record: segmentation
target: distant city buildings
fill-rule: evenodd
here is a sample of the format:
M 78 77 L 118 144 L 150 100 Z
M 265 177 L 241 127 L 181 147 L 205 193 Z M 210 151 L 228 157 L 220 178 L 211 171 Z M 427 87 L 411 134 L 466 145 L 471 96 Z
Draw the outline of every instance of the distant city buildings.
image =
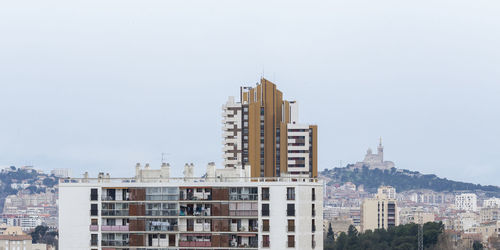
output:
M 230 97 L 223 107 L 223 152 L 224 164 L 226 168 L 240 166 L 244 168 L 251 167 L 251 177 L 274 177 L 294 175 L 301 176 L 317 177 L 317 125 L 300 124 L 298 120 L 298 102 L 283 100 L 283 93 L 279 91 L 274 83 L 262 78 L 259 84 L 253 87 L 240 87 L 240 101 L 236 102 L 234 97 Z
M 455 205 L 458 210 L 473 211 L 477 211 L 477 198 L 476 194 L 472 193 L 463 193 L 465 194 L 460 194 L 455 196 Z
M 58 168 L 56 169 L 52 169 L 50 173 L 55 176 L 61 178 L 66 178 L 71 177 L 71 169 L 65 168 Z
M 498 208 L 500 208 L 500 198 L 492 197 L 494 198 L 490 198 L 483 201 L 483 207 Z

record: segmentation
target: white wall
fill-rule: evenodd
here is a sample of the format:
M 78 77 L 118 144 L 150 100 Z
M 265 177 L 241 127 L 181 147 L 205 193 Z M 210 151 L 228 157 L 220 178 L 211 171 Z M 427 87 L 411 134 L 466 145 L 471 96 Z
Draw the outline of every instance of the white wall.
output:
M 59 249 L 68 250 L 88 250 L 90 247 L 90 235 L 89 228 L 91 220 L 90 219 L 90 187 L 74 186 L 72 187 L 64 186 L 64 184 L 60 184 L 59 189 Z M 98 207 L 100 210 L 100 202 Z

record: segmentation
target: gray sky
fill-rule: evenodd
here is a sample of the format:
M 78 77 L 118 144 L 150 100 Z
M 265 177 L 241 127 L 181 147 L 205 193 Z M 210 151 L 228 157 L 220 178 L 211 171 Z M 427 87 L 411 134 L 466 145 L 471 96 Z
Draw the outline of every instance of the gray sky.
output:
M 379 135 L 384 138 L 386 159 L 394 161 L 398 167 L 434 174 L 451 179 L 499 185 L 500 161 L 500 2 L 496 0 L 452 0 L 395 1 L 349 0 L 317 1 L 130 1 L 126 0 L 34 1 L 1 1 L 0 6 L 0 160 L 0 165 L 32 164 L 41 169 L 72 168 L 76 177 L 88 169 L 94 176 L 97 171 L 111 172 L 115 176 L 131 176 L 136 162 L 149 162 L 155 167 L 159 166 L 163 151 L 179 175 L 184 162 L 194 162 L 200 174 L 209 160 L 221 165 L 221 106 L 229 95 L 238 95 L 239 85 L 256 83 L 262 74 L 275 81 L 288 99 L 297 99 L 300 105 L 300 121 L 319 124 L 320 169 L 361 160 L 368 146 L 375 149 Z

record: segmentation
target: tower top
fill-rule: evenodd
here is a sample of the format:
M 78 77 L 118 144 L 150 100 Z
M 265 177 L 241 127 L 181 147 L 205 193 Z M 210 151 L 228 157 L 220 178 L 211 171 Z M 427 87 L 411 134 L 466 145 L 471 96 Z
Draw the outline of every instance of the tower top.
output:
M 379 140 L 379 147 L 382 147 L 382 137 L 380 137 Z

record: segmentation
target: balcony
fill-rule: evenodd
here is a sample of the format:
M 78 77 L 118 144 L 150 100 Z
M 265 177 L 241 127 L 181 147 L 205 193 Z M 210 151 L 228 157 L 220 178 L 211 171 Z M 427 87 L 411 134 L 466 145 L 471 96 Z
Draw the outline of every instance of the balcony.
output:
M 98 225 L 90 225 L 89 228 L 90 231 L 98 231 L 99 227 Z
M 129 210 L 102 210 L 101 213 L 102 216 L 129 216 Z
M 129 231 L 129 227 L 128 225 L 122 226 L 114 226 L 105 225 L 101 226 L 101 231 Z
M 190 241 L 192 242 L 184 241 L 180 241 L 179 244 L 180 247 L 211 247 L 211 242 L 209 241 Z
M 127 240 L 102 240 L 101 243 L 102 246 L 127 246 L 129 245 L 129 241 Z

